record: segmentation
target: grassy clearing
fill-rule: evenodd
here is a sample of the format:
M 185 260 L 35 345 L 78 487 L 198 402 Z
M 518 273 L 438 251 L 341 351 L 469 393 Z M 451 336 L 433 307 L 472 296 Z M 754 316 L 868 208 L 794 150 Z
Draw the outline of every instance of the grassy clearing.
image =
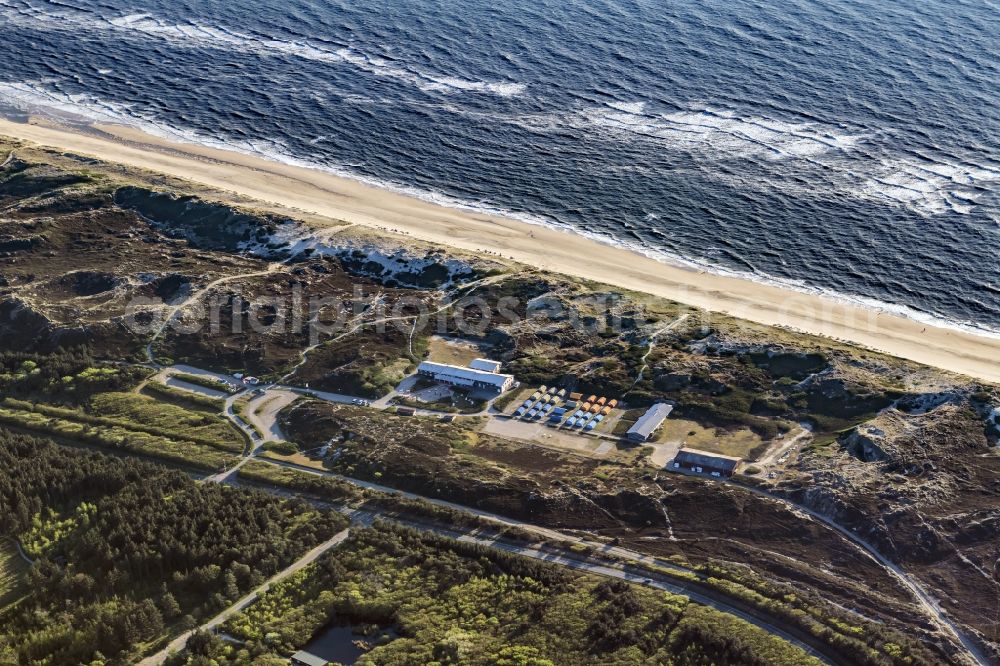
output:
M 239 397 L 233 404 L 233 410 L 238 417 L 250 428 L 256 432 L 262 438 L 266 437 L 266 434 L 262 432 L 260 428 L 251 421 L 250 416 L 249 404 L 252 397 L 248 395 Z
M 261 456 L 282 462 L 292 463 L 300 466 L 323 471 L 329 471 L 324 461 L 311 458 L 302 453 L 298 452 L 293 454 L 284 454 L 272 449 L 266 448 Z
M 631 409 L 624 412 L 618 420 L 611 433 L 616 436 L 624 436 L 627 432 L 646 411 L 645 409 Z
M 82 443 L 156 458 L 209 471 L 217 471 L 234 463 L 235 456 L 231 453 L 183 439 L 159 436 L 117 425 L 82 422 L 68 417 L 80 414 L 72 410 L 64 410 L 68 413 L 66 419 L 53 414 L 49 406 L 38 406 L 31 403 L 9 404 L 20 402 L 7 399 L 0 408 L 0 423 L 24 430 Z
M 764 442 L 756 433 L 745 427 L 729 431 L 715 428 L 706 428 L 693 421 L 682 419 L 668 419 L 661 428 L 657 441 L 662 442 L 676 442 L 685 447 L 698 449 L 718 454 L 749 459 L 754 457 L 755 452 L 762 449 Z
M 243 452 L 245 441 L 241 433 L 227 420 L 220 417 L 197 413 L 170 404 L 129 393 L 105 393 L 94 396 L 90 403 L 91 413 L 133 424 L 131 427 L 158 435 L 173 436 L 228 451 Z
M 154 382 L 149 382 L 142 390 L 141 394 L 154 398 L 162 402 L 167 402 L 182 408 L 190 409 L 219 414 L 225 409 L 225 400 L 175 388 Z
M 443 338 L 436 336 L 431 336 L 427 343 L 429 359 L 434 362 L 462 366 L 467 366 L 472 360 L 486 356 L 489 346 L 470 341 Z
M 244 448 L 243 435 L 227 421 L 217 416 L 191 412 L 178 406 L 133 393 L 105 393 L 94 396 L 85 410 L 6 398 L 2 404 L 10 409 L 34 412 L 38 414 L 88 425 L 122 429 L 163 438 L 183 440 L 227 451 L 241 453 Z

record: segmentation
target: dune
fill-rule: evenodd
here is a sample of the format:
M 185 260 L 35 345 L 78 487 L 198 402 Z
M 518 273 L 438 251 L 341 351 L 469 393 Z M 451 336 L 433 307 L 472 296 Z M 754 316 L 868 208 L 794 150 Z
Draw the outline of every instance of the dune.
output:
M 668 298 L 710 311 L 844 341 L 884 353 L 991 382 L 1000 382 L 1000 339 L 951 328 L 935 326 L 904 317 L 821 296 L 673 265 L 566 231 L 438 205 L 311 168 L 284 164 L 245 154 L 166 140 L 129 127 L 111 125 L 72 127 L 39 122 L 22 123 L 0 120 L 0 133 L 16 139 L 181 178 L 233 194 L 236 204 L 251 199 L 266 207 L 321 220 L 342 221 L 397 232 L 432 243 L 475 252 L 489 252 L 546 270 L 571 275 Z

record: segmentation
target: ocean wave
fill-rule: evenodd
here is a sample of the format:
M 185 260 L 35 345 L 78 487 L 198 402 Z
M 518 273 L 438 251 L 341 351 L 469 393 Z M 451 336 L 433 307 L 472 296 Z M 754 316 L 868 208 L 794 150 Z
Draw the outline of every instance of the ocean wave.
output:
M 1000 170 L 971 165 L 948 162 L 933 162 L 923 163 L 908 159 L 895 159 L 882 162 L 854 194 L 861 197 L 891 205 L 902 206 L 932 215 L 951 211 L 961 214 L 969 214 L 982 196 L 986 185 L 1000 182 Z
M 843 196 L 906 209 L 924 216 L 948 213 L 971 214 L 986 192 L 987 186 L 1000 181 L 1000 170 L 942 159 L 920 161 L 891 154 L 890 141 L 872 137 L 817 122 L 790 122 L 755 116 L 740 116 L 732 111 L 720 111 L 708 107 L 665 113 L 651 112 L 645 102 L 613 102 L 603 106 L 565 113 L 525 115 L 510 121 L 527 129 L 547 133 L 575 129 L 602 140 L 627 143 L 650 142 L 663 149 L 680 151 L 710 163 L 754 159 L 761 169 L 731 173 L 713 168 L 706 173 L 739 189 L 749 186 L 812 197 Z M 863 141 L 871 142 L 864 151 L 859 148 Z
M 56 91 L 45 86 L 53 81 L 45 80 L 36 81 L 8 82 L 0 81 L 0 104 L 23 112 L 55 117 L 60 120 L 118 123 L 130 125 L 136 125 L 137 119 L 129 112 L 129 105 L 110 102 L 93 96 L 78 94 L 73 95 Z
M 69 32 L 80 30 L 95 32 L 112 32 L 124 38 L 153 37 L 180 48 L 212 48 L 265 56 L 283 56 L 334 64 L 347 64 L 376 76 L 391 78 L 429 92 L 457 93 L 468 92 L 491 94 L 500 97 L 516 97 L 525 93 L 527 86 L 518 82 L 472 80 L 396 64 L 386 58 L 364 53 L 350 47 L 333 49 L 303 41 L 288 41 L 268 39 L 222 27 L 205 25 L 197 22 L 175 23 L 164 21 L 148 13 L 137 13 L 107 18 L 88 12 L 49 12 L 32 7 L 19 7 L 0 3 L 3 19 L 11 25 L 34 30 Z
M 817 123 L 794 123 L 759 117 L 742 117 L 731 111 L 713 109 L 709 107 L 666 113 L 649 113 L 646 102 L 613 102 L 607 105 L 559 115 L 528 116 L 522 119 L 525 124 L 536 129 L 557 129 L 567 126 L 600 134 L 608 138 L 627 141 L 644 140 L 653 141 L 670 148 L 702 153 L 715 157 L 762 157 L 776 160 L 816 155 L 827 152 L 848 150 L 861 139 L 860 135 L 845 133 L 838 128 Z

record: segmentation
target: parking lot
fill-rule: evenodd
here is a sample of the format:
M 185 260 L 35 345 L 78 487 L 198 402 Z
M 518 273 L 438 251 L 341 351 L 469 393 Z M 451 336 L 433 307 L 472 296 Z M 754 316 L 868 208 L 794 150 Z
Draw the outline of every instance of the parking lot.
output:
M 602 457 L 616 451 L 615 442 L 595 435 L 586 435 L 550 427 L 541 423 L 504 418 L 493 418 L 487 420 L 482 432 L 506 438 L 547 446 L 570 450 L 587 456 Z

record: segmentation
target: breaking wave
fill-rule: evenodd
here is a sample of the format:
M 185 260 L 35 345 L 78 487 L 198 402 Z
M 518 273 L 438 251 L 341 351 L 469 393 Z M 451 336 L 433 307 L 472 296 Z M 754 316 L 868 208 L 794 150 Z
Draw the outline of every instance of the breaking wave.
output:
M 88 13 L 42 11 L 29 6 L 12 12 L 12 5 L 0 5 L 5 10 L 3 19 L 11 25 L 18 25 L 37 30 L 65 32 L 83 31 L 112 33 L 122 39 L 153 37 L 180 48 L 207 48 L 266 56 L 284 56 L 331 64 L 347 64 L 376 76 L 387 77 L 412 85 L 424 91 L 459 92 L 467 91 L 492 94 L 501 97 L 511 97 L 523 94 L 527 88 L 524 84 L 505 81 L 478 81 L 406 67 L 387 58 L 360 52 L 347 45 L 335 48 L 304 41 L 282 41 L 196 22 L 172 23 L 146 13 L 138 13 L 98 20 Z

